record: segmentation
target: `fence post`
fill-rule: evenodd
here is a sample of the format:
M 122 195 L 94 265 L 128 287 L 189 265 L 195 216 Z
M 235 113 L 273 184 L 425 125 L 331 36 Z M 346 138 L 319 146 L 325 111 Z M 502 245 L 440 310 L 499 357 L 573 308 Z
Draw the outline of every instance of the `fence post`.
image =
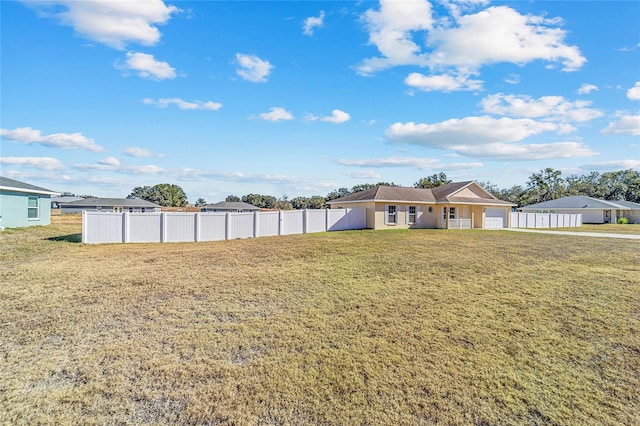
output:
M 328 208 L 324 210 L 326 211 L 325 218 L 325 230 L 323 231 L 327 232 L 329 231 L 330 213 L 330 209 Z
M 253 215 L 253 237 L 256 238 L 259 236 L 259 215 L 258 211 L 255 211 Z
M 123 243 L 127 243 L 130 241 L 129 218 L 129 212 L 123 212 L 122 215 L 122 239 Z
M 282 235 L 283 225 L 283 215 L 282 210 L 279 210 L 278 213 L 278 235 Z
M 160 217 L 160 242 L 166 242 L 166 214 L 165 212 L 161 212 Z
M 230 214 L 228 211 L 225 215 L 225 240 L 229 240 L 230 238 Z
M 86 212 L 84 209 L 82 212 L 82 241 L 83 243 L 87 243 L 86 239 L 88 230 L 87 228 L 88 224 L 88 220 L 86 220 Z
M 200 214 L 196 212 L 195 214 L 194 212 L 194 232 L 195 242 L 199 242 L 201 241 L 200 230 L 201 226 L 200 221 Z
M 302 224 L 302 233 L 305 234 L 308 232 L 308 209 L 304 209 L 303 211 Z

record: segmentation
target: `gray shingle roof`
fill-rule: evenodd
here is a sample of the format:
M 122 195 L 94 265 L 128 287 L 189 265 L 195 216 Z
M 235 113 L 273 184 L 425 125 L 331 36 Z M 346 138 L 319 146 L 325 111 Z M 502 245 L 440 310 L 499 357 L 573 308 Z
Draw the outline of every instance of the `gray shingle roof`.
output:
M 389 201 L 427 203 L 433 204 L 438 203 L 488 204 L 510 206 L 515 204 L 500 200 L 488 195 L 492 198 L 455 197 L 455 193 L 473 183 L 472 181 L 451 183 L 434 189 L 382 186 L 379 186 L 363 191 L 348 195 L 344 197 L 329 201 L 328 204 L 339 202 L 378 201 L 378 202 Z
M 531 205 L 522 207 L 522 210 L 556 209 L 623 209 L 621 210 L 631 209 L 635 210 L 640 208 L 640 204 L 625 201 L 611 200 L 602 200 L 585 196 L 570 196 Z
M 0 176 L 0 188 L 4 189 L 21 190 L 25 192 L 42 193 L 48 195 L 59 195 L 54 191 L 53 191 L 40 187 L 22 182 L 12 179 Z
M 208 204 L 202 207 L 209 209 L 215 209 L 236 210 L 259 210 L 259 208 L 253 205 L 243 202 L 221 202 L 213 204 Z
M 121 198 L 88 198 L 80 200 L 66 203 L 62 206 L 75 207 L 130 207 L 162 207 L 158 205 L 142 199 L 132 198 L 133 199 Z

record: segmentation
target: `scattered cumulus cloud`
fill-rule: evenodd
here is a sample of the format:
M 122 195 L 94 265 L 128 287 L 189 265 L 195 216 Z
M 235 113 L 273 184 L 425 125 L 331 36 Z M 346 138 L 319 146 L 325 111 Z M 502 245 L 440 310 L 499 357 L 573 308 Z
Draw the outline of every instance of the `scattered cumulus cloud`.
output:
M 269 112 L 261 113 L 259 115 L 260 118 L 267 121 L 274 121 L 291 120 L 294 118 L 292 114 L 284 108 L 280 107 L 272 107 Z
M 28 167 L 50 171 L 59 170 L 65 169 L 61 161 L 55 158 L 49 157 L 0 157 L 0 164 L 18 166 Z
M 520 83 L 520 75 L 516 74 L 510 74 L 503 80 L 507 83 L 512 85 L 516 85 Z
M 349 121 L 352 117 L 347 113 L 338 109 L 334 109 L 331 115 L 323 117 L 312 114 L 308 114 L 305 118 L 309 121 L 321 121 L 328 122 L 336 124 L 340 124 Z
M 635 169 L 634 170 L 640 171 L 640 160 L 626 159 L 628 160 L 618 160 L 602 162 L 596 162 L 581 166 L 581 169 L 586 170 L 603 170 L 607 171 Z
M 159 157 L 163 155 L 156 154 L 149 150 L 143 148 L 132 146 L 128 146 L 130 147 L 126 147 L 123 151 L 124 154 L 129 156 L 138 158 L 158 156 Z
M 388 128 L 385 133 L 388 139 L 393 142 L 445 150 L 449 150 L 458 155 L 491 159 L 527 160 L 582 157 L 597 154 L 580 142 L 558 142 L 547 144 L 533 144 L 521 143 L 524 139 L 546 132 L 564 133 L 568 130 L 567 126 L 561 123 L 538 121 L 527 118 L 495 118 L 487 116 L 459 118 L 432 124 L 424 123 L 395 123 Z
M 24 144 L 37 144 L 50 147 L 66 149 L 83 149 L 95 152 L 99 152 L 105 149 L 101 146 L 97 145 L 94 140 L 85 136 L 80 133 L 58 133 L 47 135 L 42 135 L 41 131 L 27 127 L 23 127 L 10 130 L 4 129 L 0 129 L 0 136 L 5 139 Z
M 591 92 L 599 90 L 598 86 L 591 84 L 582 84 L 580 88 L 578 90 L 578 94 L 590 94 Z
M 321 28 L 324 24 L 325 11 L 321 11 L 319 17 L 309 17 L 305 19 L 303 27 L 303 32 L 305 35 L 312 36 L 315 28 Z
M 248 81 L 259 83 L 262 82 L 266 82 L 269 75 L 274 67 L 269 61 L 263 60 L 257 56 L 238 53 L 236 55 L 236 59 L 240 67 L 236 71 L 239 76 Z
M 481 104 L 484 112 L 492 114 L 503 115 L 508 115 L 513 117 L 542 118 L 552 120 L 584 122 L 603 116 L 603 114 L 600 110 L 589 108 L 592 103 L 591 101 L 575 101 L 573 102 L 566 100 L 561 96 L 545 96 L 535 99 L 525 95 L 506 95 L 500 93 L 483 98 Z
M 382 175 L 376 172 L 371 170 L 366 170 L 368 171 L 360 171 L 348 173 L 342 173 L 345 175 L 355 179 L 381 179 Z
M 607 135 L 612 135 L 627 134 L 635 136 L 640 136 L 640 115 L 622 115 L 618 121 L 614 121 L 609 123 L 607 127 L 601 131 L 602 134 Z
M 73 28 L 76 33 L 82 37 L 104 44 L 117 49 L 123 49 L 128 43 L 135 43 L 149 46 L 157 44 L 161 37 L 158 25 L 167 23 L 173 15 L 181 11 L 177 7 L 165 4 L 163 0 L 148 0 L 126 1 L 100 0 L 85 1 L 69 0 L 58 0 L 42 1 L 22 0 L 29 6 L 35 9 L 41 16 L 53 18 L 62 24 Z
M 172 79 L 176 77 L 175 69 L 166 62 L 155 60 L 154 55 L 136 52 L 128 52 L 126 55 L 127 58 L 124 64 L 119 62 L 115 64 L 116 68 L 121 69 L 126 71 L 130 70 L 136 72 L 141 77 L 156 80 Z
M 111 156 L 98 161 L 99 164 L 110 166 L 118 166 L 120 165 L 120 161 L 116 158 Z
M 438 159 L 434 159 L 414 157 L 386 157 L 388 158 L 364 159 L 353 160 L 345 159 L 340 159 L 336 161 L 339 164 L 346 166 L 370 168 L 403 167 L 409 167 L 421 170 L 430 170 L 434 169 L 445 170 L 450 170 L 469 169 L 482 167 L 482 163 L 477 162 L 457 163 L 447 164 Z
M 513 63 L 521 65 L 537 60 L 562 64 L 564 71 L 574 71 L 580 69 L 586 61 L 579 48 L 565 43 L 566 31 L 560 28 L 563 20 L 531 15 L 522 15 L 508 6 L 493 6 L 475 13 L 463 13 L 470 9 L 486 5 L 486 1 L 445 2 L 451 12 L 451 18 L 433 19 L 430 3 L 425 0 L 400 2 L 381 0 L 379 10 L 370 9 L 361 16 L 369 36 L 369 43 L 377 47 L 381 56 L 365 59 L 355 68 L 359 74 L 370 75 L 378 71 L 397 66 L 410 65 L 430 68 L 430 74 L 415 73 L 408 76 L 404 83 L 426 91 L 437 90 L 450 91 L 479 89 L 484 82 L 472 79 L 483 66 L 498 63 Z M 509 84 L 518 84 L 519 78 L 509 78 Z
M 145 98 L 142 102 L 148 105 L 155 105 L 161 108 L 166 108 L 171 105 L 176 105 L 179 109 L 184 110 L 217 110 L 221 108 L 222 104 L 217 102 L 209 101 L 200 101 L 196 100 L 192 101 L 186 101 L 182 99 L 178 98 L 163 98 L 156 100 L 149 98 Z
M 635 85 L 626 92 L 627 97 L 631 100 L 640 100 L 640 82 L 636 82 Z
M 439 75 L 426 75 L 415 72 L 408 75 L 403 82 L 409 86 L 424 91 L 440 91 L 444 92 L 461 91 L 465 90 L 470 91 L 482 89 L 483 81 L 470 79 L 469 76 L 454 76 L 445 74 Z

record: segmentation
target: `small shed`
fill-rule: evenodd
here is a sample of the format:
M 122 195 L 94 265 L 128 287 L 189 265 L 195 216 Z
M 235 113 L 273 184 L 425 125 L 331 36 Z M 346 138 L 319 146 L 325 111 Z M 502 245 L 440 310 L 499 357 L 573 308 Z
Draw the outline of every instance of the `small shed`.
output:
M 220 202 L 213 204 L 208 204 L 201 207 L 201 212 L 252 212 L 259 211 L 260 208 L 250 204 L 243 202 Z
M 0 229 L 7 227 L 21 227 L 43 225 L 49 225 L 51 222 L 51 197 L 60 194 L 53 191 L 33 185 L 8 178 L 0 177 Z
M 626 217 L 630 223 L 640 223 L 640 204 L 628 201 L 620 200 L 603 200 L 585 196 L 570 196 L 522 207 L 519 210 L 526 213 L 534 212 L 551 213 L 578 213 L 582 214 L 582 223 L 596 224 L 611 223 L 616 223 L 619 218 Z
M 80 214 L 84 211 L 126 212 L 146 213 L 147 212 L 161 212 L 161 206 L 145 200 L 134 198 L 130 199 L 126 198 L 88 198 L 66 203 L 60 203 L 61 214 Z

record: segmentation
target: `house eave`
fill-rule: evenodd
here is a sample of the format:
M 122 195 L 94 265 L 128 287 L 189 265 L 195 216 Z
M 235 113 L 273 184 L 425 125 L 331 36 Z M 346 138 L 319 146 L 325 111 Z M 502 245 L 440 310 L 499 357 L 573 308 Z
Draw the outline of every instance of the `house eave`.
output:
M 0 190 L 4 190 L 7 191 L 24 193 L 45 195 L 56 196 L 60 195 L 60 193 L 55 192 L 51 191 L 37 190 L 30 189 L 20 188 L 5 186 L 0 186 Z

